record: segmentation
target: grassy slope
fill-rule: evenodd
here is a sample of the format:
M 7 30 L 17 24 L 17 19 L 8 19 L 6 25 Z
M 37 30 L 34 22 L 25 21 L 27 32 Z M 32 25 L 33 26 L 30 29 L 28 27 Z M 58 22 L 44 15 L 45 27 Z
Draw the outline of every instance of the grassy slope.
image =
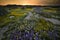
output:
M 18 8 L 16 9 L 10 9 L 10 13 L 5 16 L 0 17 L 0 28 L 1 28 L 7 25 L 11 22 L 16 22 L 14 23 L 18 24 L 20 18 L 21 20 L 21 18 L 24 19 L 24 18 L 28 13 L 28 12 L 32 10 L 32 8 L 20 9 L 22 8 Z M 47 21 L 42 18 L 38 19 L 35 20 L 34 18 L 35 22 L 34 27 L 35 25 L 34 29 L 36 32 L 41 30 L 50 31 L 48 30 L 53 30 L 54 25 L 51 23 Z M 28 23 L 29 21 L 25 22 L 23 22 L 21 23 L 20 21 L 19 28 L 20 29 L 22 28 L 23 30 L 26 24 L 28 27 L 29 24 Z M 52 12 L 50 13 L 55 12 L 57 11 L 54 9 L 52 9 L 46 10 L 48 9 L 42 11 L 45 12 Z M 46 36 L 48 34 L 45 32 L 41 34 L 44 36 Z M 8 29 L 7 32 L 10 32 L 11 29 Z M 12 18 L 10 18 L 10 16 L 15 16 Z M 41 15 L 44 16 L 46 15 Z M 11 26 L 12 27 L 14 27 L 12 29 L 15 27 Z M 24 21 L 23 19 L 22 21 Z M 24 24 L 23 25 L 23 23 L 24 23 Z M 20 24 L 21 24 L 21 25 L 20 25 Z M 21 28 L 20 27 L 21 26 Z

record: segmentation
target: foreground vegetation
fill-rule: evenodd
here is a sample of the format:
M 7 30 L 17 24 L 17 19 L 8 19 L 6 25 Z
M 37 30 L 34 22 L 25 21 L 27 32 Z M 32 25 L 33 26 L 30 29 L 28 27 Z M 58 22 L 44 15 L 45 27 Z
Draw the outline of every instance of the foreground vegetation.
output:
M 1 8 L 1 10 L 0 11 L 3 11 L 3 9 L 8 9 L 6 11 L 4 10 L 4 12 L 0 12 L 4 14 L 0 14 L 0 35 L 1 35 L 0 38 L 1 40 L 55 40 L 56 39 L 56 40 L 59 40 L 60 39 L 60 24 L 59 23 L 60 23 L 60 11 L 59 10 L 60 8 L 52 8 L 50 7 L 49 9 L 48 7 L 40 7 L 39 9 L 41 10 L 38 10 L 37 7 L 34 8 L 20 8 L 21 7 L 13 8 L 13 9 L 12 8 L 4 7 L 4 8 Z M 59 23 L 55 23 L 51 21 L 46 19 L 55 19 L 55 20 L 58 20 L 56 22 L 58 21 Z M 39 11 L 37 12 L 37 11 Z M 26 35 L 28 35 L 26 36 Z M 11 38 L 11 37 L 13 37 Z M 41 8 L 41 9 L 40 9 Z M 6 12 L 6 13 L 5 13 Z M 4 13 L 5 13 L 5 14 Z M 1 37 L 2 36 L 2 37 Z M 31 37 L 31 38 L 30 37 Z

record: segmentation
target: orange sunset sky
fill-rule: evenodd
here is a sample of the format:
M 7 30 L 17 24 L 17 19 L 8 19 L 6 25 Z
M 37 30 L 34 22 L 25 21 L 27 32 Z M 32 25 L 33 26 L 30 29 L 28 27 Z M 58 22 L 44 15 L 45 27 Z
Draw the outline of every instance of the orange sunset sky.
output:
M 59 4 L 60 0 L 0 0 L 0 5 L 5 5 L 10 4 L 23 5 L 53 5 L 60 4 L 60 2 Z

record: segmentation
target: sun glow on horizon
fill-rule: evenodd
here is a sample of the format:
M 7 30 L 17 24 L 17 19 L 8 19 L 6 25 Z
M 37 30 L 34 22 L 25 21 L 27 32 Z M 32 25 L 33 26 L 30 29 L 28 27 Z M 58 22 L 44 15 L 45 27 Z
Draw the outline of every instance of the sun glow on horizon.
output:
M 32 5 L 28 3 L 22 3 L 24 4 L 20 4 L 23 5 Z

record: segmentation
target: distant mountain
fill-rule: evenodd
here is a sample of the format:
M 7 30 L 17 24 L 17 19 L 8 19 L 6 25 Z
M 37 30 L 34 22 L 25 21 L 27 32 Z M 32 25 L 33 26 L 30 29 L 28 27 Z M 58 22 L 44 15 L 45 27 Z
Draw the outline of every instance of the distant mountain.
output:
M 7 5 L 0 5 L 0 8 L 2 6 L 11 8 L 12 7 L 16 8 L 17 7 L 60 7 L 60 5 L 43 5 L 45 6 L 37 5 L 20 5 L 12 4 L 14 5 L 9 4 Z

